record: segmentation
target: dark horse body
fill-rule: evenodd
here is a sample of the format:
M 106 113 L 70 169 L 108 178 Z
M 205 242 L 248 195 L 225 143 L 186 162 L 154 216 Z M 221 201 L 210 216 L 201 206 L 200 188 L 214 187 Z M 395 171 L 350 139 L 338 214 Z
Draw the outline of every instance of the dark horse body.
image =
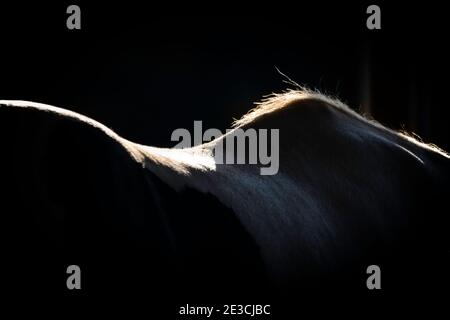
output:
M 280 130 L 280 170 L 275 176 L 260 176 L 258 165 L 228 165 L 212 163 L 211 150 L 220 139 L 198 147 L 180 150 L 152 148 L 129 142 L 95 121 L 66 110 L 29 102 L 0 101 L 2 216 L 2 228 L 9 241 L 3 243 L 15 288 L 43 287 L 56 292 L 65 288 L 65 266 L 78 263 L 83 271 L 84 289 L 92 294 L 108 292 L 118 294 L 158 290 L 160 297 L 174 293 L 198 297 L 261 297 L 298 294 L 345 288 L 365 293 L 366 267 L 371 264 L 381 265 L 386 290 L 404 290 L 425 286 L 444 277 L 449 246 L 447 201 L 450 161 L 446 153 L 362 118 L 338 102 L 310 92 L 291 92 L 272 98 L 237 123 L 240 128 L 276 128 Z M 32 265 L 31 270 L 39 270 L 31 280 L 25 275 Z M 431 281 L 430 269 L 436 277 Z

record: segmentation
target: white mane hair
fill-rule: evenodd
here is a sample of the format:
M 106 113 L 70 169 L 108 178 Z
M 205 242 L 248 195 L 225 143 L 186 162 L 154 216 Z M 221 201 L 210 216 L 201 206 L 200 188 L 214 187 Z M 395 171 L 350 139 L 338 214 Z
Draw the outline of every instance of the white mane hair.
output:
M 336 97 L 324 94 L 316 89 L 310 89 L 299 85 L 294 82 L 288 82 L 297 86 L 297 89 L 288 89 L 281 93 L 272 93 L 263 97 L 261 101 L 255 103 L 256 106 L 239 119 L 235 119 L 232 125 L 235 128 L 251 125 L 255 120 L 271 113 L 281 110 L 293 103 L 303 101 L 317 101 L 322 102 L 367 124 L 378 129 L 389 133 L 418 146 L 438 153 L 450 159 L 450 155 L 446 151 L 431 143 L 426 143 L 416 134 L 403 130 L 397 131 L 386 127 L 375 120 L 368 115 L 356 112 Z
M 339 109 L 345 110 L 349 112 L 353 111 L 345 104 L 338 99 L 322 93 L 317 90 L 313 90 L 305 87 L 300 87 L 297 89 L 290 89 L 286 90 L 281 93 L 272 93 L 263 97 L 261 101 L 255 103 L 256 106 L 243 116 L 233 122 L 233 127 L 240 127 L 250 123 L 262 116 L 284 108 L 288 105 L 293 102 L 304 100 L 312 100 L 321 101 L 326 103 Z

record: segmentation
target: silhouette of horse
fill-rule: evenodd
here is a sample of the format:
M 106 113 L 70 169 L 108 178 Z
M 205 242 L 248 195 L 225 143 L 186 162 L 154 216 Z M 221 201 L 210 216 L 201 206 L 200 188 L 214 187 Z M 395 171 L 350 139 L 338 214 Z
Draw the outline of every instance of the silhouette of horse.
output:
M 227 292 L 260 294 L 346 285 L 365 288 L 365 268 L 371 264 L 378 264 L 400 276 L 413 257 L 422 256 L 422 266 L 449 249 L 447 201 L 450 157 L 447 153 L 406 134 L 393 131 L 356 113 L 339 101 L 315 92 L 302 89 L 269 96 L 233 125 L 235 129 L 279 129 L 279 172 L 274 175 L 260 175 L 261 164 L 219 164 L 214 161 L 214 149 L 225 137 L 191 148 L 169 149 L 145 146 L 126 140 L 98 122 L 69 110 L 27 101 L 0 101 L 2 213 L 9 257 L 17 262 L 10 273 L 15 274 L 36 261 L 40 262 L 46 286 L 57 266 L 78 262 L 90 275 L 87 287 L 92 292 L 117 288 L 156 288 L 172 292 L 197 292 L 201 295 L 223 294 Z M 29 280 L 15 277 L 15 284 L 27 286 Z M 408 283 L 410 274 L 406 273 L 397 283 Z M 58 278 L 52 283 L 56 289 L 60 286 Z M 437 262 L 430 268 L 439 273 Z

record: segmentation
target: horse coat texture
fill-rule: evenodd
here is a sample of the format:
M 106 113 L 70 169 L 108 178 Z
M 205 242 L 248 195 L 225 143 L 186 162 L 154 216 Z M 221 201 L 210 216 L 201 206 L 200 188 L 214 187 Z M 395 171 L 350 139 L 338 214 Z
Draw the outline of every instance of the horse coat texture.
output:
M 235 165 L 214 163 L 213 150 L 225 137 L 191 148 L 169 149 L 146 146 L 128 141 L 98 122 L 65 109 L 27 101 L 0 101 L 2 215 L 4 234 L 8 239 L 4 244 L 11 275 L 39 260 L 47 286 L 59 288 L 59 279 L 48 282 L 58 266 L 78 262 L 88 275 L 87 290 L 94 292 L 108 288 L 148 288 L 179 292 L 196 290 L 205 294 L 280 292 L 336 286 L 342 283 L 359 287 L 366 282 L 365 267 L 377 263 L 399 276 L 398 283 L 408 284 L 410 273 L 402 273 L 413 262 L 439 273 L 445 266 L 439 263 L 439 257 L 449 250 L 448 215 L 447 205 L 450 159 L 447 153 L 405 134 L 393 131 L 356 113 L 339 101 L 309 90 L 295 90 L 269 97 L 234 124 L 235 128 L 280 129 L 279 172 L 272 176 L 259 175 L 261 165 Z M 13 276 L 16 286 L 26 286 L 29 280 Z

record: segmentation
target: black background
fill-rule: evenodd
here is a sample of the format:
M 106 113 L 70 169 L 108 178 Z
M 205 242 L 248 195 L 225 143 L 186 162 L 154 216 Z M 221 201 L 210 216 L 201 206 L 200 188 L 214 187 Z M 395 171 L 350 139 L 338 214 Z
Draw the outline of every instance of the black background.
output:
M 78 1 L 81 8 L 81 30 L 67 30 L 66 25 L 66 9 L 72 2 L 26 4 L 0 5 L 0 99 L 16 99 L 36 101 L 74 110 L 96 119 L 130 140 L 156 146 L 171 146 L 170 137 L 175 128 L 192 128 L 194 120 L 204 120 L 203 128 L 227 129 L 234 118 L 238 118 L 249 110 L 254 102 L 272 92 L 280 92 L 287 87 L 276 67 L 300 84 L 337 96 L 353 108 L 362 110 L 389 127 L 414 131 L 426 141 L 435 143 L 448 151 L 450 147 L 447 113 L 448 36 L 446 26 L 446 13 L 443 7 L 430 4 L 425 5 L 380 3 L 382 30 L 367 30 L 366 25 L 366 8 L 369 3 L 349 4 L 306 3 L 253 5 L 218 3 L 206 8 L 189 4 L 182 7 L 174 3 L 164 3 L 164 9 L 155 4 L 139 5 L 128 2 L 96 4 Z M 61 273 L 62 280 L 67 274 Z
M 414 131 L 426 141 L 435 143 L 445 149 L 449 149 L 447 118 L 447 85 L 448 59 L 446 17 L 443 6 L 380 3 L 382 30 L 367 30 L 366 25 L 368 3 L 352 4 L 337 4 L 298 2 L 289 5 L 280 3 L 251 5 L 219 3 L 209 6 L 186 4 L 182 7 L 175 3 L 139 5 L 126 2 L 97 4 L 77 2 L 81 9 L 81 30 L 67 30 L 66 25 L 66 9 L 70 2 L 49 5 L 39 4 L 0 5 L 1 72 L 0 98 L 5 99 L 22 99 L 52 104 L 80 112 L 100 121 L 130 140 L 157 146 L 171 146 L 170 135 L 175 128 L 193 128 L 193 120 L 204 120 L 204 128 L 228 128 L 233 118 L 238 118 L 266 93 L 279 92 L 287 87 L 276 67 L 298 83 L 338 97 L 355 109 L 361 109 L 389 127 Z

